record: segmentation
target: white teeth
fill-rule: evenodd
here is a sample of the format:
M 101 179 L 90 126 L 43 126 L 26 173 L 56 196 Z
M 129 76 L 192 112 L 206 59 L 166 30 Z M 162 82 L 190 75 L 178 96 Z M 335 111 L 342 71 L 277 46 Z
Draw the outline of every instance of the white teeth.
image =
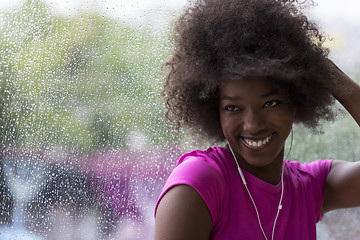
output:
M 268 143 L 270 140 L 272 136 L 271 134 L 270 136 L 266 138 L 263 140 L 259 140 L 257 141 L 245 138 L 244 139 L 245 143 L 250 146 L 255 147 L 260 147 Z

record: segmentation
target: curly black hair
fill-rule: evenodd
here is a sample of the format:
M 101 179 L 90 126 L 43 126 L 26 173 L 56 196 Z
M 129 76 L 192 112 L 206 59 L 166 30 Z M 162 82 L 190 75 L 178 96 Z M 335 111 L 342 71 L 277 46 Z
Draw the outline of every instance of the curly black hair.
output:
M 177 128 L 184 126 L 190 127 L 193 131 L 210 140 L 221 141 L 225 140 L 221 129 L 218 110 L 218 98 L 219 86 L 232 79 L 264 77 L 273 81 L 281 93 L 290 100 L 294 110 L 294 116 L 295 122 L 303 124 L 315 130 L 319 126 L 319 119 L 333 120 L 335 116 L 332 106 L 334 99 L 329 92 L 331 85 L 332 72 L 327 58 L 329 51 L 323 44 L 326 37 L 321 33 L 315 23 L 309 20 L 301 11 L 303 4 L 293 0 L 202 0 L 194 3 L 181 15 L 175 26 L 175 51 L 172 57 L 165 65 L 169 70 L 162 94 L 165 99 L 167 109 L 166 118 L 175 124 Z

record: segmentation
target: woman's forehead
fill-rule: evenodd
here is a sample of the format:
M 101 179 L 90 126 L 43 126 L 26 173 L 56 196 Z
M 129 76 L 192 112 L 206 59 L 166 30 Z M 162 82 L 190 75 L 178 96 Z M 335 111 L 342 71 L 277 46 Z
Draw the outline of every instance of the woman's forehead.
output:
M 247 86 L 250 85 L 256 85 L 261 86 L 265 88 L 276 88 L 276 86 L 275 82 L 271 79 L 267 77 L 240 77 L 242 78 L 238 78 L 228 79 L 224 81 L 224 82 L 220 84 L 220 90 L 226 88 Z

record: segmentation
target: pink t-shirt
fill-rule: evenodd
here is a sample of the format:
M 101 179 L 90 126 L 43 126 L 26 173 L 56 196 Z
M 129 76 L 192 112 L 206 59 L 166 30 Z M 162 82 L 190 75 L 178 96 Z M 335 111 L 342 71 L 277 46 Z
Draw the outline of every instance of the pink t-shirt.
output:
M 203 198 L 210 212 L 212 219 L 212 230 L 210 239 L 219 240 L 246 239 L 265 239 L 259 226 L 255 209 L 238 173 L 236 165 L 229 150 L 221 147 L 214 147 L 203 151 L 196 150 L 181 157 L 176 167 L 170 175 L 160 196 L 157 205 L 164 194 L 173 186 L 183 184 L 193 187 Z M 322 219 L 321 208 L 323 197 L 323 188 L 330 169 L 331 160 L 319 160 L 314 162 L 301 164 L 295 161 L 285 161 L 283 208 L 279 215 L 276 226 L 274 239 L 311 240 L 316 239 L 316 223 Z M 268 239 L 271 239 L 273 225 L 281 193 L 281 183 L 273 185 L 259 179 L 242 168 L 249 189 L 257 206 L 264 231 Z

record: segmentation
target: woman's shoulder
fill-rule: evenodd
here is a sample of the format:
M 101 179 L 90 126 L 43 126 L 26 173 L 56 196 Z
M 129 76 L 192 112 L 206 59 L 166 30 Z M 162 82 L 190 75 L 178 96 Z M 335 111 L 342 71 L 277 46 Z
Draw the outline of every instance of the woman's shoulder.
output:
M 228 149 L 223 147 L 211 147 L 205 150 L 195 150 L 185 154 L 180 158 L 176 167 L 177 168 L 187 168 L 191 171 L 200 171 L 202 172 L 207 171 L 216 172 L 221 175 L 226 174 L 227 169 L 229 169 L 229 163 L 233 163 L 227 160 L 231 157 Z
M 308 162 L 304 162 L 302 163 L 298 161 L 294 161 L 286 160 L 285 162 L 285 166 L 289 169 L 296 171 L 303 172 L 311 173 L 312 174 L 316 174 L 320 171 L 328 172 L 330 169 L 331 164 L 333 160 L 329 159 L 325 159 L 327 160 L 317 160 Z
M 213 165 L 223 165 L 227 163 L 226 159 L 229 158 L 229 153 L 230 153 L 228 149 L 224 147 L 219 147 L 213 146 L 215 147 L 209 147 L 208 149 L 204 150 L 194 150 L 190 152 L 184 154 L 179 160 L 178 165 L 184 162 L 191 161 L 203 161 Z
M 296 161 L 292 161 L 286 160 L 285 165 L 286 166 L 289 177 L 293 179 L 298 179 L 295 181 L 299 181 L 313 183 L 317 182 L 322 186 L 325 182 L 330 170 L 332 160 L 319 160 L 308 162 L 301 163 L 301 162 Z
M 171 173 L 166 183 L 166 187 L 170 187 L 175 185 L 184 184 L 191 186 L 198 191 L 211 195 L 223 194 L 228 185 L 229 180 L 227 167 L 226 164 L 226 151 L 227 149 L 219 147 L 212 147 L 205 150 L 197 150 L 184 154 L 180 159 L 177 165 Z
M 223 151 L 227 150 L 223 148 L 213 147 L 206 150 L 197 150 L 184 154 L 180 159 L 178 163 L 169 176 L 163 189 L 158 201 L 158 203 L 168 191 L 176 186 L 183 185 L 189 186 L 196 191 L 203 200 L 210 212 L 213 221 L 216 221 L 222 201 L 227 191 L 228 185 L 224 177 L 224 169 L 222 157 Z M 189 188 L 182 187 L 185 189 L 189 190 Z

